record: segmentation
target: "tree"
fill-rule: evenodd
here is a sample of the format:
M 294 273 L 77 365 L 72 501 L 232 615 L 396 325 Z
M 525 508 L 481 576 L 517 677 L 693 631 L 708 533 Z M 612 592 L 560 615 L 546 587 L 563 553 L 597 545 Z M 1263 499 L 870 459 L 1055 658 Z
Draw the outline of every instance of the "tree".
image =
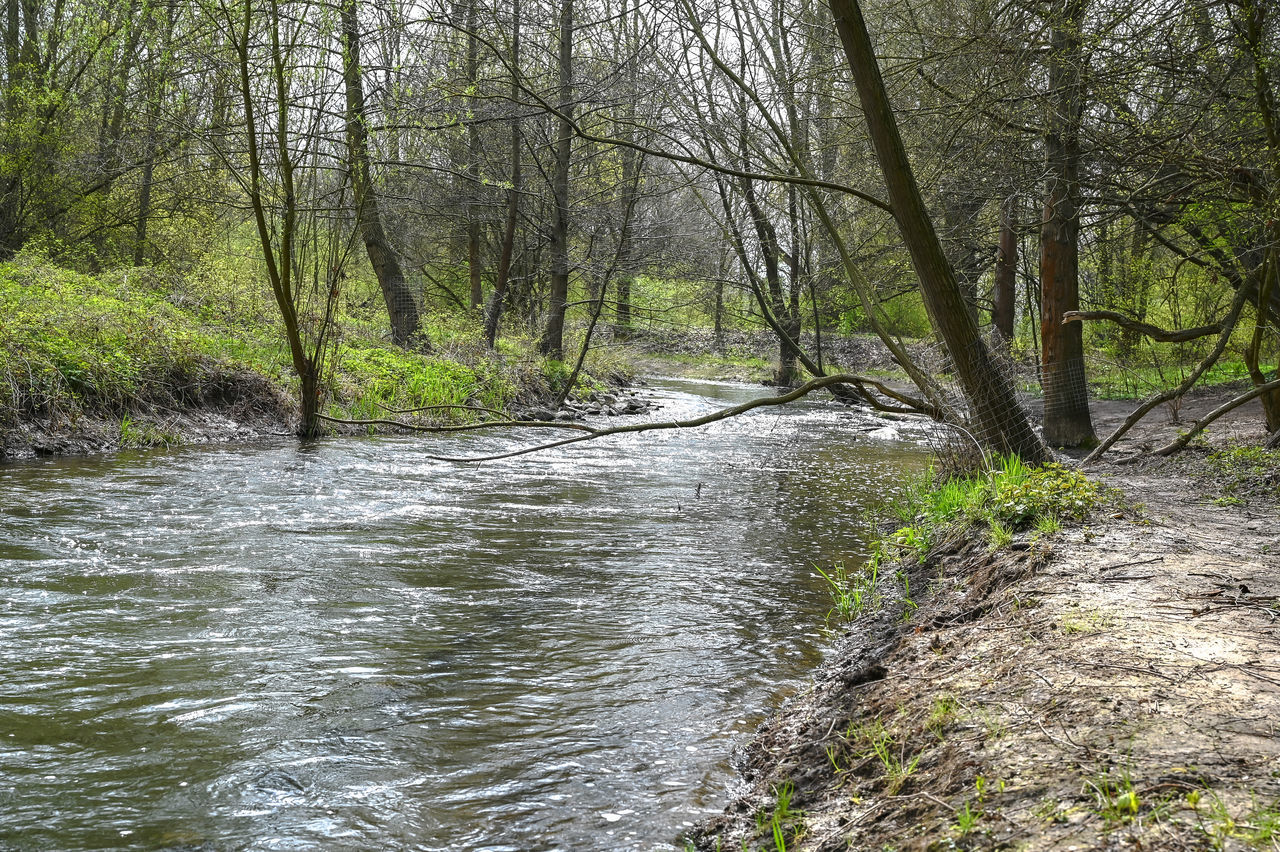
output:
M 948 348 L 975 422 L 978 440 L 995 451 L 1016 454 L 1035 462 L 1051 458 L 1015 401 L 1013 384 L 994 362 L 978 332 L 926 210 L 891 109 L 858 0 L 831 0 L 830 6 L 853 77 L 868 128 L 883 173 L 895 221 L 908 248 L 931 321 Z
M 233 4 L 220 0 L 208 11 L 219 16 L 237 69 L 243 150 L 220 150 L 223 161 L 241 185 L 251 208 L 270 288 L 281 317 L 293 367 L 298 380 L 301 415 L 297 434 L 313 438 L 322 432 L 323 375 L 330 357 L 339 289 L 351 244 L 339 222 L 327 221 L 324 212 L 336 207 L 331 196 L 342 188 L 327 181 L 341 155 L 326 148 L 325 120 L 334 111 L 326 89 L 295 91 L 292 84 L 315 60 L 300 55 L 305 44 L 323 45 L 325 33 L 307 29 L 316 10 L 308 4 L 271 0 L 256 14 L 252 0 Z
M 553 208 L 550 251 L 550 289 L 546 325 L 538 347 L 542 353 L 558 359 L 563 354 L 563 336 L 570 274 L 569 247 L 570 188 L 569 179 L 572 161 L 573 121 L 573 49 L 574 15 L 573 0 L 561 0 L 558 45 L 559 110 L 551 182 Z
M 1083 31 L 1086 0 L 1062 0 L 1054 6 L 1048 70 L 1050 112 L 1046 132 L 1046 181 L 1040 257 L 1041 299 L 1042 384 L 1044 395 L 1044 435 L 1051 445 L 1073 447 L 1097 444 L 1090 416 L 1084 362 L 1082 327 L 1079 323 L 1063 324 L 1063 315 L 1079 309 L 1080 169 L 1080 128 L 1084 107 Z
M 401 268 L 396 252 L 386 236 L 371 168 L 368 137 L 369 118 L 366 111 L 360 50 L 360 29 L 357 0 L 341 0 L 341 41 L 346 111 L 345 131 L 349 153 L 349 166 L 357 222 L 370 263 L 381 288 L 391 324 L 393 340 L 399 346 L 428 345 L 420 333 L 420 322 L 418 310 Z

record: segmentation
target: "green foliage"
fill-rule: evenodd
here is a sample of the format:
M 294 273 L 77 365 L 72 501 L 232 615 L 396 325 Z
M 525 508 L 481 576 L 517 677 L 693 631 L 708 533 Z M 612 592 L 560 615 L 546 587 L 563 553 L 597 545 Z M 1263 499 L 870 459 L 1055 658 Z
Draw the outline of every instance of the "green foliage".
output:
M 864 723 L 854 723 L 844 735 L 858 757 L 867 758 L 872 757 L 880 763 L 888 795 L 896 795 L 910 776 L 914 774 L 922 757 L 921 752 L 908 757 L 905 743 L 900 743 L 888 730 L 879 719 Z
M 914 291 L 883 301 L 881 305 L 885 327 L 891 334 L 906 338 L 925 338 L 932 334 L 932 327 L 920 295 Z M 844 335 L 873 332 L 873 328 L 861 306 L 855 305 L 844 311 L 839 317 L 838 330 Z
M 944 739 L 944 733 L 947 727 L 955 718 L 960 707 L 959 702 L 953 695 L 948 693 L 935 696 L 929 716 L 924 726 L 939 739 Z
M 286 407 L 295 381 L 274 306 L 263 295 L 255 264 L 234 253 L 211 255 L 183 275 L 141 267 L 88 275 L 52 264 L 39 251 L 25 251 L 10 263 L 0 264 L 0 422 L 12 423 L 27 417 L 77 417 L 88 413 L 118 420 L 122 446 L 148 446 L 173 442 L 178 435 L 145 423 L 139 415 L 239 399 L 249 392 L 270 406 Z M 504 365 L 470 339 L 466 321 L 433 317 L 438 354 L 426 355 L 382 343 L 385 324 L 380 303 L 370 298 L 361 303 L 358 287 L 338 319 L 341 335 L 326 383 L 331 415 L 359 419 L 386 419 L 389 408 L 466 405 L 502 409 L 510 405 L 520 387 L 541 382 L 536 370 L 528 374 Z
M 1280 498 L 1280 450 L 1268 450 L 1255 445 L 1242 445 L 1210 453 L 1206 459 L 1209 469 L 1208 475 L 1218 480 L 1222 494 L 1217 501 L 1224 505 L 1238 505 L 1244 502 L 1241 495 L 1264 494 Z
M 121 418 L 119 440 L 120 446 L 139 449 L 152 447 L 173 445 L 183 442 L 180 434 L 148 424 L 135 424 L 129 416 L 125 415 Z
M 335 377 L 335 400 L 338 410 L 360 418 L 388 417 L 387 409 L 405 409 L 429 406 L 477 406 L 500 409 L 509 403 L 514 394 L 513 384 L 487 364 L 467 365 L 454 361 L 363 341 L 348 342 L 339 347 L 338 373 Z
M 841 621 L 853 621 L 865 612 L 879 610 L 882 601 L 878 588 L 878 560 L 872 559 L 860 570 L 849 575 L 843 562 L 836 562 L 829 573 L 819 566 L 813 566 L 826 582 L 833 604 L 826 617 L 829 621 L 834 614 Z
M 973 809 L 970 802 L 966 801 L 961 809 L 957 809 L 956 814 L 956 821 L 953 827 L 956 833 L 962 837 L 967 835 L 974 831 L 978 823 L 981 816 L 981 811 Z
M 877 565 L 885 559 L 911 558 L 920 563 L 934 546 L 955 529 L 985 526 L 993 549 L 1011 544 L 1015 533 L 1034 527 L 1042 534 L 1055 533 L 1065 521 L 1080 522 L 1106 499 L 1103 489 L 1080 472 L 1057 463 L 1030 468 L 1015 456 L 1002 458 L 987 475 L 952 476 L 936 484 L 932 468 L 903 490 L 889 511 L 902 525 L 873 544 L 872 559 Z
M 272 348 L 259 339 L 250 345 L 230 346 L 228 330 L 206 326 L 168 297 L 164 280 L 144 270 L 128 270 L 94 277 L 62 269 L 27 254 L 0 266 L 0 378 L 7 390 L 2 405 L 6 416 L 61 414 L 74 417 L 85 410 L 118 414 L 134 408 L 158 405 L 182 405 L 216 392 L 248 365 L 247 357 L 274 361 Z M 277 373 L 278 360 L 264 372 Z
M 1035 469 L 1027 469 L 1019 460 L 1013 459 L 1005 462 L 986 503 L 986 512 L 989 517 L 1018 529 L 1037 524 L 1048 519 L 1081 521 L 1100 501 L 1100 487 L 1078 470 L 1069 469 L 1057 463 L 1050 463 Z
M 771 840 L 774 852 L 786 852 L 788 845 L 802 839 L 805 833 L 804 812 L 793 808 L 791 804 L 795 786 L 788 782 L 774 788 L 775 801 L 770 808 L 759 810 L 756 815 L 757 830 L 764 836 Z
M 1126 769 L 1115 773 L 1102 773 L 1084 781 L 1085 791 L 1092 795 L 1095 806 L 1095 812 L 1108 823 L 1125 823 L 1131 821 L 1137 814 L 1142 804 L 1130 773 Z

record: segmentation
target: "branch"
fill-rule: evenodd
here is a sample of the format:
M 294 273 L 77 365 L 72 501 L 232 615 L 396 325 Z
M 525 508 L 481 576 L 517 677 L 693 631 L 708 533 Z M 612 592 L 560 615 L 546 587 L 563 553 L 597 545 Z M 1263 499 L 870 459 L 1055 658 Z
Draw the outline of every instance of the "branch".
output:
M 1240 288 L 1236 292 L 1231 308 L 1222 323 L 1222 327 L 1213 349 L 1177 387 L 1155 393 L 1146 400 L 1118 427 L 1093 450 L 1081 463 L 1081 467 L 1086 467 L 1098 459 L 1126 433 L 1159 404 L 1182 397 L 1220 357 L 1225 350 L 1246 301 L 1246 288 Z
M 1223 322 L 1207 326 L 1169 331 L 1115 312 L 1106 310 L 1094 311 L 1070 311 L 1063 314 L 1062 324 L 1087 320 L 1108 320 L 1128 330 L 1137 332 L 1158 342 L 1169 343 L 1181 343 L 1220 333 L 1223 328 Z
M 391 419 L 347 419 L 318 414 L 319 419 L 340 425 L 369 426 L 379 425 L 390 426 L 425 433 L 446 433 L 472 431 L 489 428 L 502 427 L 554 428 L 567 429 L 589 433 L 592 437 L 599 431 L 582 424 L 564 421 L 502 420 L 460 425 L 440 426 L 413 424 Z
M 1162 456 L 1167 456 L 1184 449 L 1191 440 L 1215 420 L 1237 407 L 1259 396 L 1272 391 L 1280 390 L 1280 378 L 1255 387 L 1249 391 L 1225 403 L 1204 416 L 1193 425 L 1191 429 L 1167 445 L 1155 451 L 1153 455 Z
M 584 426 L 576 427 L 588 433 L 547 443 L 485 456 L 465 457 L 426 455 L 430 459 L 449 462 L 474 463 L 505 459 L 613 435 L 645 432 L 650 431 L 695 428 L 739 415 L 760 407 L 782 405 L 795 401 L 818 389 L 841 384 L 870 384 L 882 387 L 876 380 L 849 374 L 838 374 L 814 379 L 786 394 L 777 396 L 756 398 L 735 406 L 728 407 L 690 420 L 638 423 L 602 429 L 594 429 Z M 535 424 L 528 422 L 516 421 L 508 425 L 526 426 Z M 505 425 L 493 423 L 479 426 Z M 557 423 L 549 425 L 569 425 Z

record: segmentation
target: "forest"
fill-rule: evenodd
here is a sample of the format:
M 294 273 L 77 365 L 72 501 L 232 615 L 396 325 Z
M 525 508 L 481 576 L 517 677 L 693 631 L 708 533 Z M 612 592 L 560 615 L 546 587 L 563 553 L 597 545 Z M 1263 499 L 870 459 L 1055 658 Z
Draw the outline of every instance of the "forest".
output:
M 14 648 L 0 663 L 13 697 L 0 700 L 0 775 L 1 847 L 29 848 L 832 849 L 1275 849 L 1280 841 L 1277 508 L 1280 497 L 1280 7 L 1258 0 L 3 0 L 0 66 L 0 574 Z
M 1268 432 L 1280 427 L 1276 377 L 1277 182 L 1280 178 L 1276 14 L 1264 3 L 848 4 L 584 4 L 382 3 L 49 3 L 6 3 L 0 246 L 7 257 L 5 358 L 9 419 L 98 404 L 117 414 L 183 393 L 154 352 L 131 352 L 124 368 L 76 333 L 22 281 L 49 276 L 114 302 L 82 320 L 96 335 L 147 336 L 114 312 L 142 302 L 194 314 L 193 325 L 252 341 L 253 357 L 202 340 L 207 361 L 178 366 L 189 375 L 244 366 L 282 374 L 299 406 L 299 432 L 317 434 L 333 401 L 354 402 L 340 378 L 346 361 L 362 385 L 393 369 L 394 349 L 466 362 L 428 385 L 480 380 L 494 402 L 505 394 L 485 347 L 502 357 L 551 359 L 533 368 L 563 382 L 580 352 L 685 328 L 731 329 L 764 328 L 777 338 L 772 381 L 783 387 L 826 372 L 821 335 L 876 335 L 914 388 L 909 399 L 879 400 L 969 423 L 992 448 L 1031 447 L 1030 435 L 997 416 L 1014 389 L 995 373 L 1019 373 L 1044 402 L 1044 438 L 1055 447 L 1096 446 L 1087 390 L 1171 404 L 1199 382 L 1246 378 L 1263 403 Z M 421 390 L 394 401 L 404 407 L 451 403 Z M 922 339 L 938 345 L 933 361 L 908 345 Z

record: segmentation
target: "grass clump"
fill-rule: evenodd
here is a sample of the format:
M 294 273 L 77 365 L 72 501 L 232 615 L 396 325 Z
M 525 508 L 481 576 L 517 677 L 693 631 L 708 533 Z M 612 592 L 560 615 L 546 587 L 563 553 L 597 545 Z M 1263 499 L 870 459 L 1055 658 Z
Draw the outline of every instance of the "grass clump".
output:
M 865 723 L 855 723 L 846 731 L 845 738 L 858 758 L 873 758 L 879 764 L 888 795 L 896 795 L 917 769 L 923 753 L 908 756 L 906 744 L 901 742 L 878 719 Z
M 950 532 L 980 526 L 986 529 L 993 550 L 1010 545 L 1017 533 L 1033 528 L 1042 534 L 1056 533 L 1065 523 L 1082 521 L 1106 499 L 1103 488 L 1080 472 L 1057 463 L 1029 467 L 1016 456 L 1001 458 L 984 474 L 955 475 L 936 483 L 933 470 L 926 471 L 915 487 L 909 489 L 892 511 L 899 520 L 908 521 L 877 543 L 878 550 L 888 556 L 913 556 L 919 561 Z
M 1273 499 L 1280 498 L 1280 450 L 1268 450 L 1256 445 L 1241 445 L 1209 453 L 1206 459 L 1208 470 L 1207 475 L 1217 482 L 1222 495 L 1215 500 L 1221 505 L 1242 505 L 1250 496 L 1264 496 Z
M 873 560 L 850 575 L 843 562 L 836 562 L 829 572 L 818 566 L 814 566 L 827 585 L 833 605 L 826 615 L 828 622 L 834 616 L 841 621 L 853 621 L 865 612 L 879 610 L 882 601 L 878 587 L 878 562 Z
M 775 800 L 770 808 L 761 809 L 756 815 L 757 831 L 771 841 L 773 852 L 786 852 L 790 845 L 802 839 L 805 833 L 804 812 L 792 807 L 792 798 L 794 794 L 794 786 L 788 782 L 774 788 Z

